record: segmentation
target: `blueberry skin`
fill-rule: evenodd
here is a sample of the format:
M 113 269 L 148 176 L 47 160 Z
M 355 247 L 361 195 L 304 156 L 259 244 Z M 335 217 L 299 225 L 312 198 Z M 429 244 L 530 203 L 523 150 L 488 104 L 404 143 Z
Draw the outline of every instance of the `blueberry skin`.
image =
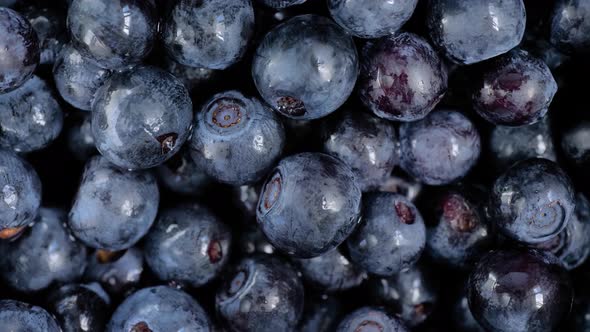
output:
M 29 163 L 10 151 L 0 149 L 0 178 L 0 239 L 5 239 L 19 232 L 25 226 L 33 221 L 37 215 L 41 199 L 41 183 L 36 172 Z
M 224 224 L 210 211 L 204 205 L 193 204 L 189 206 L 179 206 L 160 211 L 158 219 L 146 237 L 144 247 L 144 255 L 147 264 L 159 279 L 199 287 L 207 283 L 217 276 L 226 264 L 229 258 L 229 251 L 232 238 L 230 229 Z
M 263 99 L 277 111 L 285 116 L 295 119 L 306 120 L 321 118 L 335 111 L 347 100 L 353 90 L 358 74 L 359 68 L 357 52 L 352 38 L 329 19 L 315 15 L 301 15 L 290 19 L 274 28 L 265 36 L 255 53 L 252 65 L 252 75 L 257 88 Z
M 334 292 L 346 290 L 359 286 L 367 277 L 367 273 L 357 267 L 337 249 L 335 249 L 316 257 L 308 259 L 298 259 L 296 260 L 303 276 L 307 280 L 311 283 L 328 292 Z
M 11 60 L 0 63 L 0 94 L 8 92 L 17 88 L 27 81 L 32 75 L 39 63 L 40 57 L 39 43 L 37 35 L 28 21 L 17 12 L 7 8 L 0 8 L 0 47 L 3 51 L 3 58 Z
M 5 282 L 13 288 L 23 292 L 32 292 L 44 289 L 54 282 L 71 282 L 81 277 L 86 266 L 86 249 L 84 245 L 72 238 L 64 227 L 67 217 L 66 212 L 58 209 L 41 208 L 34 225 L 19 238 L 12 242 L 0 242 L 0 249 L 3 253 L 0 257 L 0 275 Z
M 519 44 L 524 35 L 526 20 L 526 14 L 523 0 L 475 0 L 471 1 L 455 0 L 431 0 L 428 9 L 427 20 L 430 36 L 435 45 L 451 60 L 459 64 L 473 64 L 505 53 Z
M 69 8 L 67 19 L 67 26 L 70 33 L 72 45 L 84 56 L 93 59 L 102 67 L 108 69 L 120 69 L 124 67 L 137 64 L 150 53 L 156 38 L 157 17 L 154 4 L 149 1 L 121 0 L 73 0 Z
M 548 251 L 554 254 L 561 262 L 567 270 L 572 270 L 578 267 L 584 263 L 590 254 L 590 203 L 586 197 L 582 194 L 576 194 L 576 205 L 575 210 L 566 228 L 555 237 L 545 242 L 534 245 L 535 248 Z
M 284 158 L 270 174 L 263 187 L 258 204 L 257 217 L 259 225 L 271 244 L 286 254 L 300 258 L 310 258 L 318 256 L 335 248 L 351 234 L 359 221 L 361 211 L 361 192 L 351 169 L 343 162 L 331 156 L 319 153 L 303 153 Z
M 552 161 L 556 161 L 556 152 L 554 147 L 552 130 L 551 132 L 549 117 L 545 117 L 535 124 L 520 127 L 496 126 L 492 129 L 488 146 L 494 162 L 500 171 L 504 171 L 517 162 L 532 158 L 544 158 Z
M 130 172 L 121 170 L 110 163 L 103 157 L 97 156 L 89 160 L 85 167 L 81 183 L 70 211 L 68 223 L 71 230 L 75 236 L 88 246 L 99 249 L 115 251 L 129 248 L 142 238 L 148 231 L 156 217 L 159 201 L 159 192 L 156 180 L 152 173 L 146 171 L 140 172 Z
M 417 5 L 418 0 L 401 1 L 379 0 L 371 0 L 367 1 L 359 0 L 328 0 L 328 8 L 333 19 L 344 29 L 357 37 L 364 38 L 377 38 L 395 34 L 411 17 Z
M 564 155 L 569 162 L 581 169 L 590 163 L 590 122 L 586 121 L 582 121 L 571 128 L 564 130 L 561 137 L 561 145 Z
M 465 176 L 478 160 L 481 150 L 480 136 L 476 127 L 469 119 L 457 111 L 447 110 L 441 110 L 432 113 L 420 121 L 404 123 L 400 126 L 400 166 L 408 173 L 425 184 L 432 185 L 442 185 L 451 183 Z
M 276 9 L 281 9 L 305 3 L 308 0 L 259 0 L 257 1 L 269 7 Z
M 389 176 L 398 163 L 397 148 L 397 136 L 393 124 L 370 115 L 356 112 L 342 112 L 338 116 L 325 122 L 322 132 L 323 140 L 323 151 L 340 159 L 347 163 L 352 169 L 362 190 L 369 191 L 375 188 Z
M 64 100 L 76 108 L 81 110 L 90 111 L 92 107 L 92 102 L 97 91 L 111 75 L 111 71 L 100 67 L 92 60 L 81 55 L 70 43 L 63 47 L 56 60 L 53 69 L 53 75 L 57 89 Z
M 438 278 L 434 273 L 424 262 L 420 262 L 410 268 L 390 277 L 372 279 L 368 286 L 370 295 L 380 303 L 390 308 L 410 327 L 418 326 L 427 320 L 435 310 L 439 297 L 439 289 Z
M 101 282 L 100 283 L 108 293 L 116 295 L 121 295 L 127 291 L 138 285 L 143 271 L 143 251 L 135 247 L 131 247 L 125 251 L 123 255 L 114 261 L 108 262 L 103 262 L 99 260 L 97 254 L 90 255 L 87 267 L 84 276 L 85 280 Z
M 16 332 L 62 332 L 58 324 L 50 314 L 42 308 L 18 301 L 6 299 L 0 300 L 0 325 L 5 331 Z
M 371 273 L 383 276 L 389 276 L 409 268 L 417 262 L 423 252 L 426 241 L 426 229 L 421 215 L 413 203 L 403 196 L 392 193 L 371 193 L 365 195 L 363 199 L 363 219 L 361 223 L 347 241 L 348 248 L 352 261 L 358 266 Z
M 144 169 L 160 165 L 176 153 L 188 138 L 192 127 L 192 102 L 185 87 L 173 75 L 154 67 L 137 67 L 132 70 L 112 75 L 97 92 L 92 107 L 92 127 L 97 149 L 115 165 L 128 169 Z
M 156 168 L 157 174 L 161 184 L 167 189 L 177 194 L 194 195 L 203 193 L 206 186 L 211 183 L 211 178 L 205 174 L 204 170 L 195 163 L 191 156 L 189 148 L 182 148 L 178 153 L 161 165 Z
M 98 153 L 95 146 L 94 138 L 92 133 L 91 114 L 90 112 L 78 112 L 77 115 L 79 118 L 75 120 L 74 124 L 67 130 L 67 145 L 69 150 L 75 158 L 79 161 L 85 162 L 87 160 L 92 156 Z
M 319 298 L 310 299 L 306 295 L 306 301 L 304 309 L 304 313 L 299 325 L 298 332 L 327 332 L 334 331 L 336 326 L 340 322 L 339 320 L 342 313 L 343 306 L 341 300 L 333 296 L 326 296 L 324 295 Z
M 578 51 L 583 52 L 590 49 L 590 3 L 584 0 L 557 0 L 551 17 L 550 28 L 550 42 L 556 46 L 561 50 L 567 52 L 573 52 Z
M 480 255 L 488 251 L 493 244 L 493 232 L 487 221 L 485 211 L 485 194 L 474 188 L 455 187 L 445 190 L 436 197 L 430 204 L 432 212 L 428 214 L 426 249 L 430 256 L 438 261 L 456 268 L 467 269 L 471 268 Z
M 267 255 L 244 259 L 232 270 L 234 271 L 217 292 L 215 302 L 217 311 L 232 331 L 255 331 L 259 332 L 274 331 L 294 331 L 303 311 L 304 292 L 302 283 L 295 270 L 288 264 L 275 257 Z
M 194 67 L 202 67 L 212 69 L 224 69 L 237 62 L 243 57 L 254 31 L 254 11 L 250 0 L 210 0 L 206 1 L 190 0 L 179 0 L 174 4 L 168 17 L 164 20 L 162 38 L 168 55 L 181 64 Z
M 278 116 L 256 98 L 250 98 L 237 91 L 227 91 L 215 95 L 207 101 L 201 111 L 197 113 L 195 127 L 189 144 L 192 158 L 199 167 L 209 176 L 220 182 L 235 185 L 241 185 L 256 182 L 266 175 L 275 164 L 282 152 L 285 144 L 285 135 L 284 128 Z
M 482 258 L 471 273 L 468 282 L 468 300 L 471 311 L 476 319 L 486 330 L 502 332 L 539 331 L 552 331 L 570 311 L 573 299 L 573 291 L 569 277 L 555 257 L 531 250 L 527 251 L 500 250 L 491 252 Z
M 477 83 L 472 96 L 473 104 L 475 109 L 481 117 L 496 125 L 515 126 L 529 125 L 535 123 L 545 116 L 557 89 L 557 84 L 548 66 L 542 61 L 530 55 L 526 51 L 516 49 L 493 60 L 485 71 L 481 80 Z
M 575 193 L 571 181 L 563 170 L 554 162 L 544 159 L 530 159 L 515 164 L 495 181 L 490 195 L 488 211 L 491 220 L 505 236 L 524 243 L 539 243 L 549 240 L 565 229 L 574 212 L 575 204 Z
M 0 95 L 0 146 L 21 153 L 26 153 L 44 148 L 57 138 L 63 128 L 63 113 L 52 91 L 46 82 L 34 75 L 20 87 L 10 92 Z
M 65 21 L 65 15 L 59 10 L 40 4 L 26 6 L 22 11 L 23 16 L 28 20 L 37 34 L 39 40 L 40 56 L 40 65 L 53 65 L 54 62 L 63 46 L 68 40 Z
M 377 331 L 400 332 L 409 332 L 409 329 L 405 326 L 403 322 L 393 315 L 388 313 L 384 308 L 376 307 L 363 307 L 356 310 L 345 317 L 343 321 L 339 324 L 336 330 L 338 332 L 352 332 Z
M 370 110 L 378 116 L 389 120 L 402 121 L 414 121 L 424 118 L 438 103 L 446 93 L 448 84 L 448 77 L 446 67 L 432 47 L 428 44 L 426 40 L 414 34 L 403 32 L 390 37 L 386 37 L 369 43 L 363 48 L 360 74 L 358 88 L 360 99 Z
M 182 331 L 206 332 L 211 331 L 211 323 L 206 313 L 197 301 L 186 293 L 180 290 L 165 286 L 158 286 L 141 289 L 124 300 L 115 311 L 106 329 L 107 332 L 133 331 L 148 331 L 155 332 Z
M 80 331 L 89 332 L 103 332 L 109 319 L 109 308 L 107 302 L 98 294 L 87 286 L 75 284 L 70 284 L 61 287 L 50 294 L 48 300 L 49 306 L 49 310 L 55 314 L 57 319 L 62 327 L 64 332 L 76 332 Z
M 183 65 L 173 60 L 169 57 L 165 57 L 162 67 L 179 79 L 188 90 L 189 92 L 194 91 L 198 88 L 205 86 L 212 81 L 216 79 L 220 72 L 217 70 L 199 67 L 194 67 Z
M 469 307 L 466 289 L 460 293 L 460 294 L 454 302 L 452 310 L 454 326 L 457 331 L 468 332 L 486 332 L 481 325 L 477 322 L 473 316 Z

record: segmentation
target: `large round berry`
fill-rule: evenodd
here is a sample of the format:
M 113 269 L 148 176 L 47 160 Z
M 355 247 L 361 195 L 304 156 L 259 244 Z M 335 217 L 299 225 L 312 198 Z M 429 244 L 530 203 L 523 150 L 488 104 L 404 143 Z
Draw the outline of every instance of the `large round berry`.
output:
M 400 166 L 408 173 L 426 184 L 433 185 L 441 185 L 453 182 L 465 176 L 475 164 L 479 157 L 481 149 L 480 137 L 477 128 L 469 119 L 457 111 L 441 110 L 432 113 L 420 121 L 405 123 L 400 126 Z
M 555 257 L 536 251 L 509 251 L 493 251 L 482 258 L 470 274 L 468 286 L 468 300 L 471 311 L 478 322 L 489 331 L 504 331 L 519 332 L 534 331 L 547 332 L 552 331 L 570 311 L 573 298 L 573 292 L 569 277 Z
M 202 286 L 218 275 L 228 260 L 231 240 L 231 233 L 228 227 L 224 224 L 204 206 L 194 204 L 185 206 L 180 206 L 160 211 L 158 219 L 146 237 L 144 248 L 145 258 L 152 271 L 162 280 L 175 282 L 179 284 L 186 284 L 196 287 Z
M 96 94 L 92 109 L 92 126 L 96 147 L 110 161 L 120 167 L 128 169 L 143 169 L 160 165 L 177 152 L 188 137 L 192 126 L 192 102 L 185 87 L 172 75 L 160 69 L 152 67 L 138 67 L 132 70 L 115 74 L 108 79 Z
M 517 163 L 497 179 L 494 184 L 490 196 L 489 207 L 490 221 L 494 223 L 503 234 L 516 240 L 527 243 L 537 243 L 546 241 L 558 235 L 567 225 L 574 212 L 575 202 L 575 193 L 570 179 L 557 164 L 548 160 L 540 159 L 531 159 Z
M 314 119 L 323 117 L 333 112 L 344 103 L 353 90 L 358 75 L 358 65 L 357 52 L 352 38 L 329 19 L 315 15 L 301 15 L 293 18 L 271 30 L 264 38 L 256 51 L 252 65 L 252 74 L 257 88 L 264 100 L 276 110 L 287 117 L 298 119 Z
M 303 285 L 296 271 L 289 265 L 276 257 L 267 256 L 261 257 L 247 258 L 241 261 L 232 271 L 221 287 L 217 292 L 215 302 L 216 308 L 222 318 L 232 330 L 269 332 L 278 331 L 290 331 L 294 330 L 302 314 L 303 308 Z
M 485 60 L 507 52 L 519 44 L 524 36 L 526 20 L 525 6 L 522 0 L 434 0 L 429 3 L 427 21 L 431 38 L 436 45 L 444 52 L 449 59 L 461 64 L 471 64 Z
M 477 83 L 472 96 L 475 110 L 485 119 L 494 124 L 516 126 L 532 124 L 540 120 L 547 112 L 550 104 L 557 90 L 557 85 L 550 70 L 544 62 L 539 59 L 533 57 L 523 50 L 515 50 L 492 61 L 484 71 L 482 79 Z
M 24 230 L 24 227 L 33 221 L 37 215 L 41 200 L 41 183 L 37 174 L 30 164 L 12 152 L 0 149 L 0 239 L 8 239 L 16 236 Z
M 0 49 L 2 53 L 0 61 L 0 94 L 16 89 L 30 78 L 39 63 L 40 55 L 37 35 L 28 21 L 18 13 L 10 9 L 0 7 Z
M 258 181 L 273 167 L 282 153 L 285 142 L 285 134 L 283 126 L 278 116 L 267 106 L 254 97 L 250 98 L 236 91 L 227 91 L 213 96 L 197 115 L 196 123 L 190 143 L 191 155 L 196 164 L 205 171 L 207 175 L 221 182 L 237 185 L 241 185 Z
M 368 332 L 377 331 L 400 332 L 407 332 L 409 331 L 401 320 L 394 315 L 387 312 L 384 308 L 374 307 L 362 307 L 346 316 L 336 329 L 337 332 Z
M 349 252 L 354 263 L 372 274 L 389 276 L 409 268 L 418 261 L 425 247 L 426 237 L 425 226 L 421 215 L 414 205 L 407 199 L 400 195 L 392 193 L 373 193 L 366 195 L 363 199 L 363 220 L 357 229 L 347 241 Z
M 275 247 L 287 254 L 302 258 L 311 258 L 322 254 L 336 247 L 350 235 L 358 223 L 360 215 L 361 193 L 352 170 L 340 160 L 325 154 L 315 153 L 301 153 L 282 160 L 266 180 L 260 195 L 257 213 L 258 223 L 269 240 Z
M 388 120 L 407 121 L 413 121 L 424 118 L 438 103 L 444 95 L 447 89 L 447 72 L 442 61 L 425 39 L 410 33 L 401 33 L 390 37 L 386 37 L 372 42 L 365 46 L 362 53 L 361 70 L 358 87 L 361 100 L 372 111 L 377 115 Z
M 30 331 L 57 332 L 61 332 L 62 330 L 54 318 L 47 311 L 40 307 L 34 306 L 26 303 L 13 300 L 3 299 L 5 300 L 0 300 L 0 325 L 4 331 L 28 332 Z
M 419 0 L 328 0 L 328 7 L 333 18 L 338 24 L 350 33 L 361 38 L 377 38 L 395 34 L 411 17 Z
M 71 38 L 71 42 L 82 55 L 94 59 L 102 68 L 117 69 L 140 63 L 142 59 L 148 55 L 152 48 L 156 37 L 157 18 L 153 1 L 117 0 L 73 0 L 68 11 L 67 23 Z
M 155 219 L 159 202 L 159 192 L 156 180 L 152 173 L 145 171 L 130 172 L 118 168 L 110 163 L 103 157 L 98 156 L 90 159 L 85 168 L 81 183 L 69 214 L 69 226 L 76 237 L 90 247 L 115 251 L 129 248 L 142 238 L 148 231 Z
M 200 1 L 192 0 L 186 1 L 175 1 L 170 13 L 163 23 L 163 38 L 167 53 L 176 61 L 184 65 L 195 67 L 201 67 L 213 69 L 224 69 L 240 60 L 246 51 L 250 39 L 254 31 L 254 11 L 250 0 L 214 0 Z
M 583 0 L 556 0 L 554 6 L 550 24 L 550 41 L 561 50 L 567 52 L 577 51 L 580 52 L 587 52 L 590 48 L 590 2 Z
M 104 332 L 106 325 L 108 321 L 110 312 L 108 303 L 109 297 L 103 298 L 99 292 L 104 292 L 98 285 L 99 293 L 91 288 L 97 284 L 90 286 L 75 284 L 70 284 L 61 287 L 50 293 L 48 301 L 50 311 L 55 314 L 65 332 L 81 331 L 88 332 Z

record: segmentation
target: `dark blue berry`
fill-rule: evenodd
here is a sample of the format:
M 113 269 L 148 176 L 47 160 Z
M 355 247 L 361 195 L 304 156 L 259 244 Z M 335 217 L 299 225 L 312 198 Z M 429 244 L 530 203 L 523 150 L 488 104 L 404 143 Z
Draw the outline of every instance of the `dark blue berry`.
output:
M 4 331 L 17 332 L 60 332 L 62 331 L 55 319 L 46 311 L 42 308 L 18 301 L 6 299 L 0 300 L 0 325 Z
M 109 309 L 107 301 L 90 288 L 84 285 L 72 284 L 61 287 L 50 294 L 48 300 L 49 306 L 49 310 L 54 313 L 64 332 L 76 332 L 80 331 L 89 332 L 103 332 L 109 319 Z
M 376 307 L 362 307 L 346 316 L 336 329 L 337 332 L 370 332 L 374 331 L 403 332 L 409 332 L 409 331 L 403 322 L 398 318 L 392 314 L 388 313 L 384 308 Z
M 117 257 L 117 255 L 104 259 L 103 251 L 99 250 L 90 255 L 88 265 L 85 271 L 85 278 L 86 280 L 99 282 L 109 294 L 121 295 L 138 285 L 143 272 L 143 251 L 135 247 L 131 247 L 124 252 L 122 256 Z
M 550 41 L 561 50 L 567 52 L 587 52 L 590 48 L 590 2 L 583 0 L 557 0 L 553 9 L 550 25 Z
M 156 168 L 157 173 L 160 184 L 172 192 L 180 194 L 193 195 L 203 194 L 206 186 L 211 182 L 211 178 L 205 174 L 202 168 L 197 165 L 191 156 L 189 148 L 183 148 L 163 164 Z

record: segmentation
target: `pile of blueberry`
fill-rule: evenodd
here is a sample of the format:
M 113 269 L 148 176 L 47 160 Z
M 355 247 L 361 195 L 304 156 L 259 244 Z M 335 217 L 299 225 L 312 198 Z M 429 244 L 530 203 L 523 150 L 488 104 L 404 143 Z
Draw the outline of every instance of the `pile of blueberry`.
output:
M 590 74 L 590 0 L 0 0 L 0 332 L 290 332 L 497 332 L 590 331 L 590 116 L 587 78 Z

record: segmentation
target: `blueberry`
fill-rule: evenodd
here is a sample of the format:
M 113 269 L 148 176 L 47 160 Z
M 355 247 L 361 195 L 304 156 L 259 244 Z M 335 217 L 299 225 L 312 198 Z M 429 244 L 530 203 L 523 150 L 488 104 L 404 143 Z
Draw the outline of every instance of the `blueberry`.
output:
M 538 122 L 531 125 L 518 127 L 500 126 L 495 126 L 492 130 L 489 141 L 489 148 L 494 162 L 500 171 L 504 171 L 517 162 L 532 158 L 544 158 L 549 160 L 556 161 L 556 154 L 553 141 L 553 137 L 550 125 L 549 118 L 545 117 Z
M 452 61 L 462 64 L 472 64 L 506 53 L 520 43 L 524 35 L 526 20 L 526 14 L 523 0 L 475 0 L 471 1 L 457 0 L 432 0 L 429 5 L 427 17 L 427 22 L 431 39 Z
M 73 281 L 82 276 L 86 265 L 86 249 L 83 245 L 72 238 L 64 227 L 67 216 L 63 210 L 41 208 L 39 215 L 31 229 L 24 232 L 22 236 L 13 242 L 0 243 L 0 249 L 3 253 L 0 257 L 0 275 L 5 282 L 15 289 L 24 292 L 30 292 L 42 290 L 54 282 L 68 282 Z
M 353 90 L 359 70 L 357 52 L 352 38 L 329 19 L 315 15 L 302 15 L 290 19 L 271 30 L 264 38 L 255 53 L 252 65 L 252 75 L 257 88 L 264 100 L 276 110 L 287 117 L 299 119 L 314 119 L 323 117 L 333 112 L 344 103 Z
M 75 284 L 70 284 L 61 287 L 50 293 L 48 300 L 49 308 L 56 316 L 64 332 L 76 332 L 80 331 L 89 332 L 103 332 L 108 321 L 109 317 L 109 312 L 108 303 L 98 294 L 87 286 Z
M 528 125 L 539 121 L 547 112 L 550 104 L 557 90 L 557 85 L 550 70 L 544 62 L 531 56 L 528 52 L 521 50 L 515 50 L 493 60 L 485 70 L 480 81 L 476 85 L 472 97 L 475 109 L 479 115 L 493 124 L 515 126 Z
M 97 92 L 92 107 L 92 127 L 97 148 L 105 157 L 118 166 L 129 169 L 143 169 L 160 165 L 176 153 L 187 139 L 191 130 L 192 114 L 192 103 L 185 87 L 173 75 L 154 67 L 139 67 L 130 71 L 118 73 L 111 76 Z
M 278 116 L 256 98 L 249 98 L 236 91 L 228 91 L 215 95 L 207 101 L 201 111 L 197 113 L 196 123 L 190 143 L 191 155 L 196 164 L 209 176 L 221 182 L 236 185 L 241 185 L 259 180 L 272 168 L 280 156 L 284 147 L 285 137 L 284 129 Z
M 194 0 L 175 1 L 170 13 L 163 23 L 163 40 L 168 55 L 181 64 L 194 67 L 202 67 L 212 69 L 224 69 L 237 62 L 243 57 L 254 30 L 254 11 L 250 0 L 210 0 L 206 1 Z
M 388 276 L 395 274 L 410 267 L 416 263 L 424 250 L 426 239 L 426 230 L 421 214 L 413 204 L 403 196 L 392 193 L 373 193 L 363 196 L 363 220 L 356 230 L 347 241 L 349 251 L 353 262 L 368 272 L 379 275 Z
M 114 256 L 111 260 L 104 260 L 101 250 L 96 251 L 93 255 L 90 255 L 88 264 L 84 276 L 87 280 L 100 282 L 107 292 L 117 295 L 121 295 L 134 287 L 138 285 L 143 271 L 143 252 L 135 246 L 125 251 L 122 256 L 118 257 Z
M 333 18 L 338 24 L 350 33 L 361 38 L 377 38 L 395 34 L 411 17 L 417 5 L 418 0 L 401 1 L 381 0 L 371 0 L 367 1 L 359 0 L 328 0 L 328 7 Z
M 304 278 L 312 284 L 328 292 L 340 291 L 350 289 L 359 286 L 367 277 L 367 273 L 357 267 L 345 256 L 337 249 L 335 249 L 316 257 L 308 259 L 296 259 Z
M 372 279 L 368 286 L 373 299 L 380 303 L 390 308 L 401 317 L 404 322 L 410 327 L 414 327 L 423 323 L 430 318 L 436 307 L 439 297 L 439 288 L 438 277 L 434 275 L 434 271 L 423 262 L 422 261 L 410 268 L 390 277 Z
M 224 224 L 204 206 L 196 204 L 188 206 L 179 206 L 160 211 L 158 219 L 146 237 L 144 248 L 145 259 L 148 265 L 160 280 L 173 281 L 179 284 L 186 284 L 196 287 L 202 286 L 217 276 L 228 261 L 231 241 L 231 233 L 229 228 Z
M 554 254 L 562 263 L 567 270 L 571 270 L 578 267 L 586 261 L 590 253 L 590 203 L 586 197 L 582 194 L 576 194 L 576 205 L 575 210 L 566 228 L 555 237 L 545 242 L 533 246 L 539 249 L 546 250 Z
M 282 160 L 266 180 L 260 195 L 257 212 L 258 223 L 269 240 L 276 248 L 289 255 L 301 258 L 309 258 L 321 255 L 338 246 L 351 234 L 359 221 L 361 206 L 361 193 L 352 170 L 340 160 L 325 154 L 315 153 L 301 153 Z
M 572 164 L 581 169 L 585 169 L 590 163 L 590 121 L 581 121 L 571 128 L 566 129 L 562 134 L 561 141 L 561 147 L 565 157 Z
M 336 326 L 339 322 L 343 305 L 339 299 L 332 296 L 322 296 L 319 298 L 311 298 L 306 296 L 306 301 L 304 309 L 304 313 L 299 325 L 298 332 L 327 332 L 334 331 Z
M 115 311 L 106 329 L 107 332 L 131 331 L 143 332 L 148 331 L 154 332 L 173 331 L 184 331 L 206 332 L 211 331 L 211 324 L 209 318 L 199 303 L 183 291 L 165 286 L 159 286 L 141 289 L 124 300 Z
M 57 89 L 64 100 L 76 108 L 83 110 L 90 111 L 92 107 L 92 102 L 97 91 L 100 87 L 111 75 L 111 71 L 100 67 L 92 60 L 81 55 L 71 44 L 66 44 L 57 57 L 53 70 L 53 75 Z
M 280 9 L 289 7 L 302 4 L 306 2 L 308 0 L 259 0 L 257 1 L 269 7 L 277 9 Z
M 564 51 L 569 52 L 575 51 L 584 52 L 590 50 L 590 3 L 585 0 L 556 0 L 554 6 L 550 24 L 550 41 L 559 48 Z
M 142 59 L 149 54 L 155 41 L 157 21 L 154 4 L 149 1 L 121 0 L 116 1 L 106 0 L 73 0 L 69 8 L 67 19 L 67 24 L 74 47 L 84 56 L 95 60 L 101 67 L 109 69 L 117 69 L 140 63 Z
M 453 304 L 452 310 L 454 326 L 457 331 L 470 332 L 486 332 L 483 328 L 477 321 L 473 316 L 469 307 L 467 295 L 467 290 L 463 289 Z
M 569 312 L 573 298 L 573 292 L 569 277 L 555 257 L 536 251 L 519 251 L 506 250 L 502 251 L 492 251 L 481 259 L 469 276 L 468 296 L 469 306 L 475 318 L 488 331 L 509 331 L 513 332 L 526 331 L 552 331 Z
M 0 7 L 0 49 L 3 50 L 2 57 L 5 61 L 0 62 L 0 94 L 8 92 L 17 88 L 27 81 L 33 74 L 40 60 L 40 54 L 38 37 L 30 23 L 22 16 L 18 13 L 10 9 Z
M 555 163 L 545 159 L 529 159 L 516 164 L 503 174 L 495 181 L 489 200 L 489 213 L 492 221 L 503 234 L 510 238 L 526 243 L 537 243 L 546 241 L 558 235 L 558 233 L 565 229 L 574 212 L 575 202 L 575 194 L 570 179 Z
M 0 300 L 0 325 L 4 331 L 17 332 L 61 332 L 59 325 L 51 315 L 41 307 L 34 306 L 26 303 L 8 299 Z
M 157 174 L 161 184 L 167 189 L 175 193 L 182 194 L 191 195 L 203 193 L 206 186 L 211 182 L 211 178 L 206 175 L 202 168 L 196 164 L 190 155 L 190 152 L 188 148 L 183 148 L 170 159 L 156 168 Z
M 411 175 L 426 184 L 433 185 L 449 184 L 465 176 L 478 160 L 481 148 L 480 136 L 476 127 L 469 119 L 457 111 L 447 110 L 440 110 L 432 113 L 422 120 L 408 123 L 403 123 L 400 127 L 400 166 Z
M 93 116 L 88 112 L 79 112 L 74 116 L 70 116 L 70 119 L 75 119 L 73 125 L 68 128 L 67 133 L 67 144 L 69 150 L 77 160 L 84 162 L 92 156 L 98 153 L 96 149 L 92 132 L 91 117 Z
M 115 251 L 131 247 L 147 233 L 155 219 L 159 202 L 159 192 L 156 180 L 152 173 L 146 171 L 130 172 L 118 169 L 104 158 L 98 156 L 90 159 L 86 165 L 80 186 L 69 214 L 69 227 L 77 238 L 90 247 Z
M 383 182 L 391 173 L 399 158 L 396 153 L 397 138 L 393 124 L 370 115 L 354 112 L 342 112 L 338 116 L 326 122 L 323 131 L 323 151 L 346 162 L 352 169 L 362 190 L 367 191 L 373 189 Z
M 215 302 L 217 311 L 231 329 L 237 331 L 255 331 L 259 332 L 274 331 L 293 331 L 302 314 L 304 297 L 302 282 L 293 268 L 276 257 L 268 256 L 261 256 L 242 260 L 234 269 L 217 293 Z
M 443 97 L 447 89 L 447 72 L 443 63 L 431 46 L 422 38 L 411 33 L 404 32 L 368 43 L 363 49 L 358 89 L 362 102 L 374 113 L 380 117 L 390 120 L 405 121 L 414 121 L 424 118 L 438 103 Z
M 409 332 L 406 326 L 395 316 L 387 312 L 384 308 L 376 307 L 363 307 L 356 310 L 345 317 L 343 321 L 339 324 L 336 330 L 338 332 L 367 332 L 376 331 L 399 332 Z
M 493 243 L 493 232 L 486 219 L 485 210 L 485 193 L 478 188 L 455 187 L 446 189 L 435 195 L 433 199 L 428 201 L 427 223 L 427 239 L 426 246 L 428 254 L 438 261 L 451 266 L 465 269 L 470 268 L 477 259 L 490 248 Z
M 40 65 L 53 65 L 54 62 L 63 46 L 67 41 L 67 34 L 66 29 L 65 16 L 61 11 L 46 5 L 41 3 L 25 7 L 22 12 L 24 17 L 27 18 L 30 23 L 37 34 L 39 40 L 40 56 Z
M 63 122 L 63 113 L 52 91 L 45 81 L 34 75 L 20 87 L 10 92 L 0 95 L 0 146 L 19 152 L 26 153 L 43 148 L 56 139 L 62 130 Z
M 37 174 L 30 164 L 12 152 L 0 149 L 0 186 L 0 239 L 8 239 L 16 236 L 23 231 L 25 226 L 30 223 L 36 218 L 40 204 L 41 198 L 41 183 Z

